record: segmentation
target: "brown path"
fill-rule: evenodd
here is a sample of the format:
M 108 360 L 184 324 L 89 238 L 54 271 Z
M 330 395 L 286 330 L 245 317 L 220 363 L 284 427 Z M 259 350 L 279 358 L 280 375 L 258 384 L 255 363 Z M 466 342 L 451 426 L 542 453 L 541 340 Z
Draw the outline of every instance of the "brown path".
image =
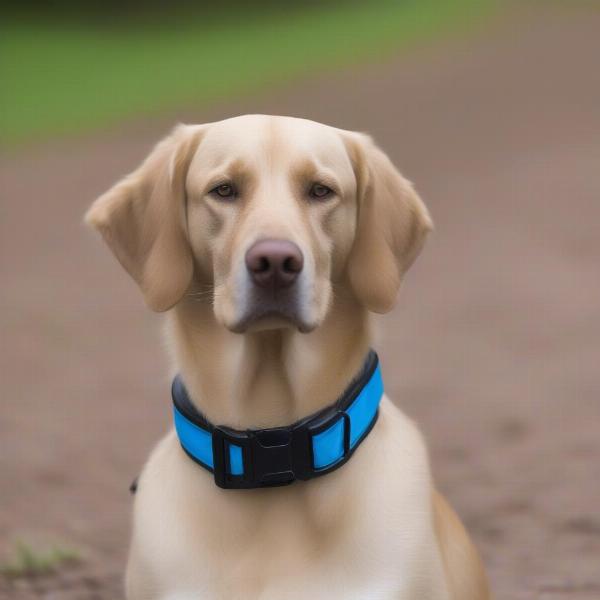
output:
M 518 25 L 505 24 L 468 42 L 453 42 L 413 58 L 309 82 L 276 95 L 248 100 L 208 118 L 235 112 L 273 112 L 303 116 L 373 133 L 420 189 L 434 215 L 438 229 L 405 286 L 399 308 L 385 320 L 380 345 L 389 393 L 421 424 L 429 439 L 439 484 L 462 514 L 484 554 L 498 599 L 597 600 L 600 596 L 600 235 L 600 12 L 582 11 L 563 14 L 532 14 Z M 15 537 L 59 538 L 84 550 L 85 565 L 33 586 L 24 582 L 10 589 L 0 579 L 0 597 L 33 598 L 118 599 L 120 575 L 128 537 L 129 484 L 155 440 L 169 426 L 168 385 L 156 318 L 144 311 L 140 295 L 102 246 L 79 223 L 88 202 L 139 161 L 168 126 L 154 124 L 86 141 L 55 143 L 26 155 L 2 159 L 0 219 L 0 370 L 0 554 Z M 206 120 L 206 114 L 186 115 L 192 120 Z

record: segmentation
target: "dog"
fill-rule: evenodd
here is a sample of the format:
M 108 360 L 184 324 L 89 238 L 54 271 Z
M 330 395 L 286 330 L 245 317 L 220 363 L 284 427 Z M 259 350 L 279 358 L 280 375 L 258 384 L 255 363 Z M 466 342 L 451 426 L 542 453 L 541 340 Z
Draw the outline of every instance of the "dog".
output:
M 383 394 L 377 359 L 371 349 L 370 313 L 386 313 L 393 307 L 403 276 L 421 250 L 433 221 L 413 187 L 368 136 L 292 117 L 249 115 L 201 125 L 180 125 L 152 151 L 140 167 L 95 201 L 85 216 L 138 285 L 150 309 L 166 313 L 167 338 L 176 376 L 173 387 L 175 428 L 156 446 L 141 474 L 134 502 L 133 531 L 125 583 L 128 600 L 264 599 L 311 599 L 483 600 L 490 597 L 483 565 L 461 522 L 433 485 L 425 443 L 417 427 Z

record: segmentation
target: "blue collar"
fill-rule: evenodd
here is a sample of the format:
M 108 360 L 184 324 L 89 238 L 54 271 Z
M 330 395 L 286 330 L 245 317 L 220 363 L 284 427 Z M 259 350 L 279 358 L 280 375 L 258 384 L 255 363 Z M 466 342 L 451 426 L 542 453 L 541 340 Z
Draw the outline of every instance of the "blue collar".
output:
M 334 404 L 289 426 L 265 429 L 239 430 L 211 424 L 194 406 L 179 375 L 174 379 L 172 387 L 174 422 L 181 445 L 186 453 L 197 463 L 214 474 L 215 483 L 221 488 L 254 488 L 286 485 L 298 479 L 306 480 L 326 474 L 342 466 L 352 455 L 371 430 L 377 419 L 380 400 L 383 394 L 383 384 L 377 356 L 374 351 L 370 351 L 359 374 Z

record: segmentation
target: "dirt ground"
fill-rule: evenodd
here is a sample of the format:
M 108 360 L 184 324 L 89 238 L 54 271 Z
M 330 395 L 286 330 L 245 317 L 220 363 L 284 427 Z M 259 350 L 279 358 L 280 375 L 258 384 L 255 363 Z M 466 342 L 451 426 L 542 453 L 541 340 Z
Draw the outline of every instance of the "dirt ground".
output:
M 385 64 L 319 77 L 280 92 L 238 101 L 218 110 L 185 113 L 75 141 L 55 142 L 2 159 L 0 221 L 1 319 L 0 482 L 0 555 L 5 556 L 19 537 L 41 546 L 55 540 L 79 550 L 83 562 L 54 576 L 10 582 L 0 577 L 0 598 L 111 600 L 122 598 L 121 581 L 129 527 L 130 498 L 127 487 L 155 441 L 169 427 L 169 381 L 159 333 L 160 318 L 146 312 L 140 294 L 101 244 L 80 224 L 85 207 L 120 175 L 133 168 L 175 119 L 200 121 L 246 111 L 290 114 L 371 132 L 418 187 L 432 211 L 437 229 L 404 286 L 398 308 L 381 322 L 380 350 L 388 393 L 421 424 L 430 444 L 437 481 L 463 518 L 483 553 L 498 600 L 597 600 L 600 596 L 600 275 L 600 12 L 584 8 L 566 13 L 533 11 L 466 39 L 450 41 Z

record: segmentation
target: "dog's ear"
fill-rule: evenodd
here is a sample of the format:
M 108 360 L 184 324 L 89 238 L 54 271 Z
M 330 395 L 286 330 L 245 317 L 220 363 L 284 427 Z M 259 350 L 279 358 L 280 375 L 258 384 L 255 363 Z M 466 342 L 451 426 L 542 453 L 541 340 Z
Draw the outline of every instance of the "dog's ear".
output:
M 427 209 L 410 182 L 399 173 L 390 160 L 366 135 L 346 133 L 346 142 L 357 180 L 357 224 L 355 240 L 349 257 L 348 270 L 351 286 L 360 302 L 372 312 L 387 313 L 394 305 L 402 278 L 421 250 L 428 232 L 432 229 L 432 222 Z
M 158 144 L 139 168 L 119 182 L 95 201 L 85 216 L 85 221 L 100 232 L 108 245 L 119 261 L 141 288 L 148 306 L 155 311 L 165 311 L 178 302 L 189 286 L 193 273 L 193 259 L 186 232 L 185 217 L 185 181 L 188 168 L 200 140 L 201 128 L 180 125 L 165 139 Z

